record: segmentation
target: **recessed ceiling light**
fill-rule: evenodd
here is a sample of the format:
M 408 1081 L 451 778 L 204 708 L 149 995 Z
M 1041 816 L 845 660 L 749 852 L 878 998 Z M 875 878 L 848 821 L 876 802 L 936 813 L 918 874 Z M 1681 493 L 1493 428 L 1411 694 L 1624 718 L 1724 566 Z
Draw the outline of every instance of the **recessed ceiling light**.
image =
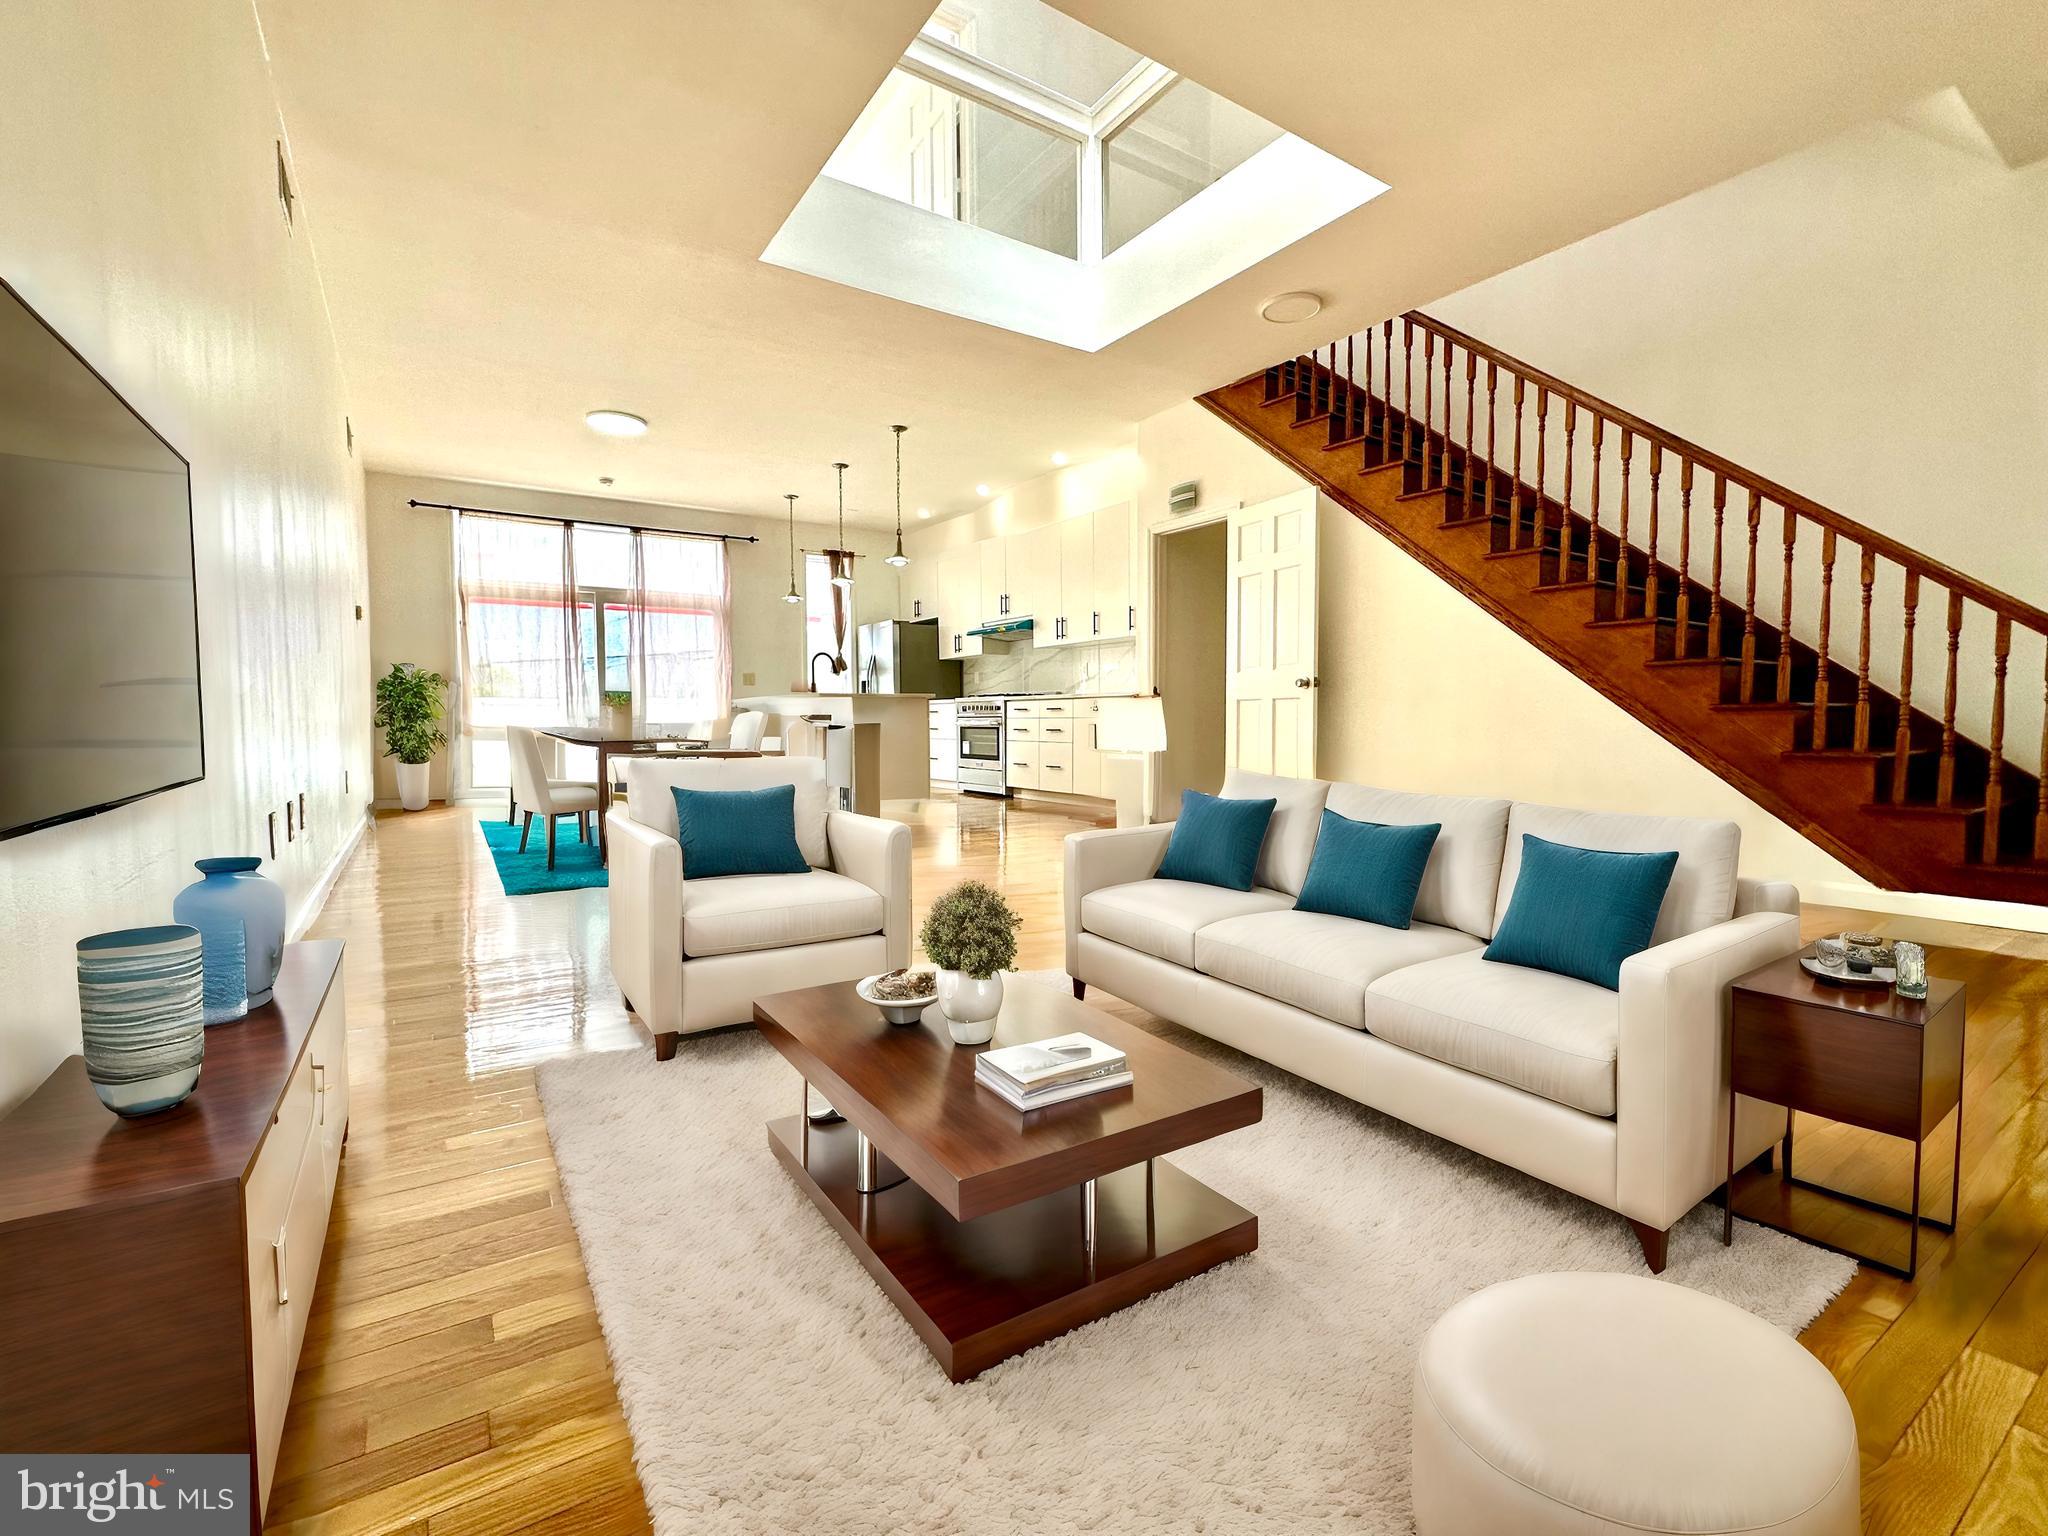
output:
M 649 423 L 640 416 L 627 412 L 607 408 L 589 411 L 585 417 L 586 424 L 593 430 L 603 435 L 615 437 L 635 437 L 646 434 Z
M 977 484 L 975 488 L 975 494 L 979 497 L 986 499 L 992 494 L 989 486 L 985 484 Z
M 920 519 L 928 520 L 932 515 L 929 507 L 921 507 L 917 509 L 916 516 Z
M 1278 295 L 1268 300 L 1260 309 L 1261 316 L 1269 322 L 1280 324 L 1298 323 L 1312 318 L 1321 312 L 1324 302 L 1318 294 L 1304 291 L 1293 291 Z
M 1063 451 L 1055 451 L 1051 456 L 1051 463 L 1057 467 L 1065 467 L 1069 462 L 1069 456 Z

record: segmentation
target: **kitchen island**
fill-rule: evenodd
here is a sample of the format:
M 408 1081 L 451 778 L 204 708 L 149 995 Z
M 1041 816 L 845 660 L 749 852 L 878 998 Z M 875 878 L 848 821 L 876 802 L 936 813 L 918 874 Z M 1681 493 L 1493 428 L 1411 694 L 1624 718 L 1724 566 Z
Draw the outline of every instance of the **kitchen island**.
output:
M 850 694 L 794 692 L 735 698 L 734 709 L 755 709 L 771 717 L 768 734 L 779 734 L 782 720 L 823 716 L 838 725 L 874 724 L 879 727 L 878 799 L 925 799 L 930 793 L 930 748 L 928 708 L 931 693 L 860 693 Z

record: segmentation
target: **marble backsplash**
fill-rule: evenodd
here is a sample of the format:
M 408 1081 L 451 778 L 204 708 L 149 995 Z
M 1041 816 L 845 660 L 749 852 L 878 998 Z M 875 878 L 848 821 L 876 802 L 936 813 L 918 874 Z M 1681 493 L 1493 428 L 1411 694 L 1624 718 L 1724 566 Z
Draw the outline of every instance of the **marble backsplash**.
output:
M 1021 642 L 1009 649 L 963 660 L 967 693 L 1132 694 L 1141 691 L 1135 640 L 1121 640 L 1101 644 L 1038 648 Z

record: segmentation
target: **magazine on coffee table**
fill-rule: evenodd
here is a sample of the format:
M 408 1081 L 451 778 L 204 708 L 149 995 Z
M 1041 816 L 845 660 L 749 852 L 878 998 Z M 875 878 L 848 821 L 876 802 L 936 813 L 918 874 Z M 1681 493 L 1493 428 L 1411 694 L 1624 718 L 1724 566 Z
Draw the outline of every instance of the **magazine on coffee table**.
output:
M 1127 1069 L 1126 1054 L 1083 1033 L 1071 1033 L 1042 1041 L 1026 1043 L 985 1052 L 977 1059 L 977 1072 L 992 1072 L 997 1080 L 1027 1094 L 1066 1084 L 1109 1076 Z

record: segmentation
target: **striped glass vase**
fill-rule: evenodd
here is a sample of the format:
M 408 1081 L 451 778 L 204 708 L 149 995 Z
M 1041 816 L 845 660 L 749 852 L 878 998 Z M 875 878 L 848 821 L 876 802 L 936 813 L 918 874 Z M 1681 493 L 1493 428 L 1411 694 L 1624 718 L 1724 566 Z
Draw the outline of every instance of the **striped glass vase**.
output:
M 124 1117 L 147 1115 L 176 1106 L 190 1094 L 199 1080 L 204 1049 L 202 940 L 196 928 L 175 924 L 102 933 L 79 941 L 76 947 L 80 997 L 83 1054 L 87 1074 L 104 1106 Z

